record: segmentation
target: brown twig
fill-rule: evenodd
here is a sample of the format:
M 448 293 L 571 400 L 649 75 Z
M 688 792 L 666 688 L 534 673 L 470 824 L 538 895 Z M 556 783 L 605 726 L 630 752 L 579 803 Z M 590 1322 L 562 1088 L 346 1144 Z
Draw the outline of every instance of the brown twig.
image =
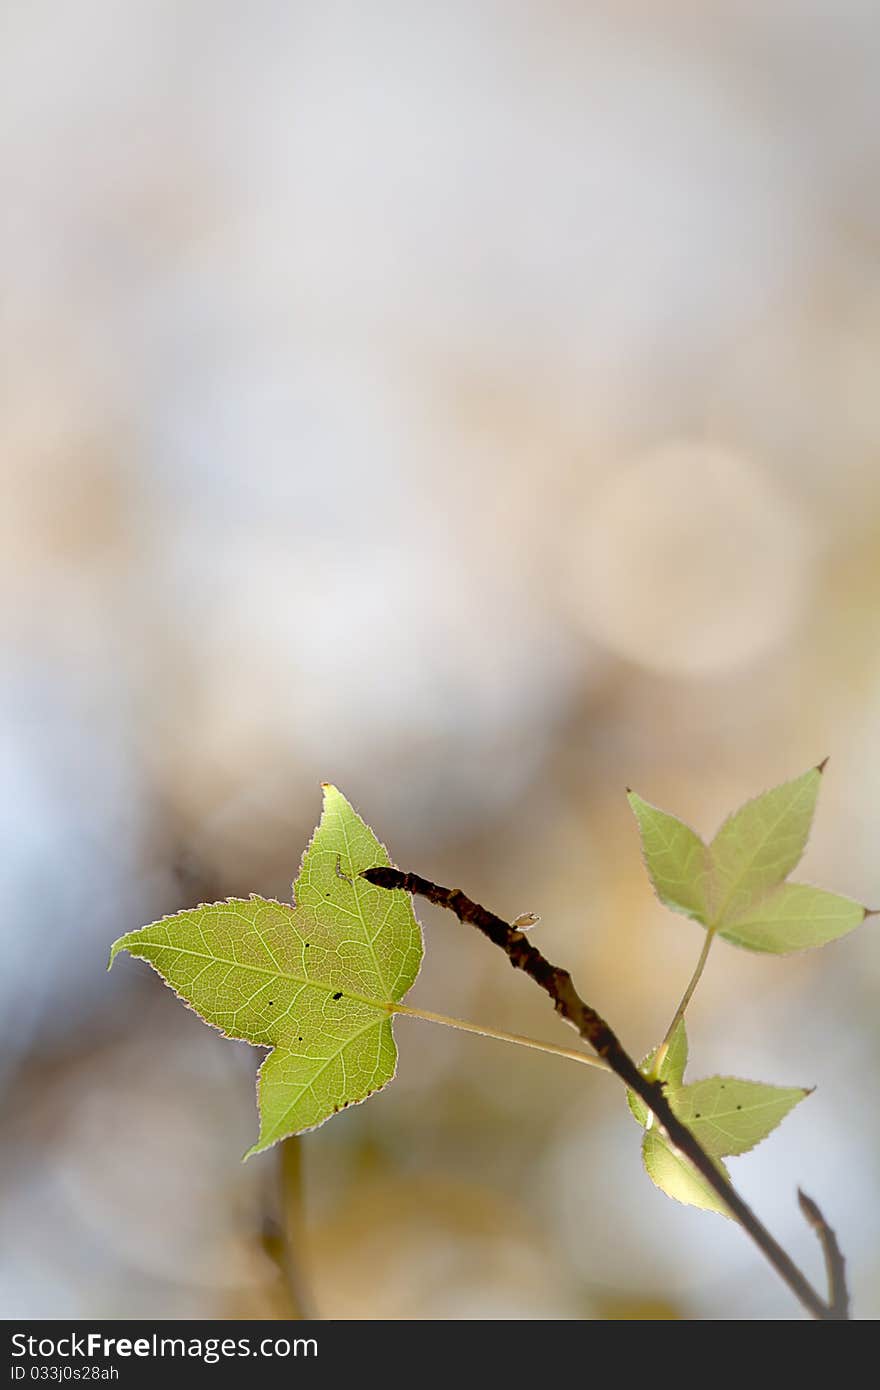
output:
M 829 1294 L 829 1305 L 837 1319 L 844 1320 L 849 1318 L 849 1298 L 845 1274 L 845 1261 L 838 1245 L 835 1233 L 828 1225 L 816 1203 L 799 1188 L 798 1198 L 801 1211 L 818 1236 L 824 1254 Z
M 505 953 L 513 967 L 526 973 L 548 994 L 558 1012 L 605 1061 L 626 1086 L 636 1092 L 655 1117 L 673 1148 L 685 1157 L 736 1218 L 801 1303 L 816 1320 L 834 1320 L 848 1317 L 847 1299 L 835 1295 L 836 1282 L 832 1284 L 830 1302 L 826 1303 L 696 1140 L 691 1131 L 676 1117 L 665 1095 L 663 1083 L 645 1078 L 606 1021 L 576 992 L 569 972 L 551 964 L 526 936 L 458 890 L 444 888 L 418 875 L 382 866 L 366 870 L 361 876 L 378 887 L 412 893 L 453 912 L 462 923 L 470 923 Z M 820 1215 L 818 1225 L 805 1210 L 811 1223 L 819 1231 L 828 1260 L 829 1236 L 838 1255 L 836 1242 Z M 843 1263 L 840 1259 L 833 1272 L 842 1279 Z

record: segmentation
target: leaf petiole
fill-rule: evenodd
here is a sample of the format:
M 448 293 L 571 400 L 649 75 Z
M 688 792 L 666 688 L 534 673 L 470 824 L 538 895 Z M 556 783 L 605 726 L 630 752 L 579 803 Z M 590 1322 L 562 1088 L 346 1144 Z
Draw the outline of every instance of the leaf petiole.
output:
M 654 1080 L 658 1079 L 662 1065 L 667 1055 L 673 1034 L 684 1016 L 704 970 L 717 928 L 707 928 L 704 944 L 695 969 L 662 1042 L 657 1049 L 649 1074 L 649 1079 Z
M 584 1052 L 522 1035 L 511 1033 L 481 1024 L 476 1024 L 433 1012 L 421 1010 L 400 1004 L 394 1004 L 390 1006 L 390 1012 L 420 1019 L 445 1026 L 568 1058 L 593 1068 L 611 1072 L 608 1064 L 601 1058 L 588 1055 Z

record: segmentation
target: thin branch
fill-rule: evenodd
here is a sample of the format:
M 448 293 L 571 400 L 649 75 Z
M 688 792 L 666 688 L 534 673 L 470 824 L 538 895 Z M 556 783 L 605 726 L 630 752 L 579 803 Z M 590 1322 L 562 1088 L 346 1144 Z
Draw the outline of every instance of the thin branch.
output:
M 827 1223 L 816 1203 L 799 1188 L 798 1199 L 801 1210 L 808 1222 L 817 1234 L 822 1247 L 826 1267 L 829 1305 L 836 1319 L 845 1320 L 849 1318 L 849 1298 L 845 1273 L 845 1261 L 838 1245 L 835 1233 Z
M 716 930 L 711 928 L 706 931 L 704 943 L 695 969 L 671 1022 L 655 1055 L 651 1070 L 652 1079 L 659 1076 L 662 1065 L 668 1051 L 672 1037 L 678 1025 L 683 1019 L 704 970 Z
M 673 1148 L 686 1158 L 751 1237 L 765 1257 L 809 1313 L 818 1320 L 831 1320 L 846 1316 L 832 1304 L 826 1304 L 786 1252 L 782 1248 L 672 1110 L 662 1083 L 645 1077 L 608 1024 L 576 991 L 569 972 L 551 964 L 526 936 L 458 890 L 441 887 L 417 875 L 383 866 L 364 871 L 363 877 L 375 885 L 390 890 L 399 889 L 424 898 L 453 912 L 462 923 L 470 923 L 505 953 L 513 967 L 523 971 L 550 996 L 556 1010 L 604 1060 L 627 1087 L 636 1092 L 654 1116 Z
M 511 1033 L 485 1025 L 472 1023 L 452 1017 L 399 1004 L 389 1006 L 394 1013 L 416 1018 L 478 1035 L 503 1041 L 571 1059 L 596 1069 L 610 1072 L 610 1067 L 601 1059 L 575 1049 L 571 1049 L 523 1035 Z
M 279 1261 L 286 1285 L 291 1307 L 290 1317 L 297 1320 L 306 1320 L 315 1316 L 303 1271 L 303 1255 L 305 1243 L 305 1227 L 303 1209 L 302 1145 L 298 1136 L 290 1136 L 279 1145 L 278 1160 L 278 1192 L 283 1240 Z

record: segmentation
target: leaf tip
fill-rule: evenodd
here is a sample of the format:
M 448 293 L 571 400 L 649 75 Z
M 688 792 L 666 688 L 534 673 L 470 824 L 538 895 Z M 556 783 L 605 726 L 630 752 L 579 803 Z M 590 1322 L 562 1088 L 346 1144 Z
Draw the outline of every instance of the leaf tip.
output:
M 120 950 L 125 949 L 125 943 L 127 939 L 125 936 L 116 940 L 111 946 L 106 970 L 109 973 L 113 966 L 116 957 Z
M 335 804 L 335 808 L 344 807 L 349 806 L 344 795 L 336 784 L 326 781 L 321 783 L 324 810 L 326 811 L 331 804 Z
M 261 1127 L 261 1131 L 255 1142 L 246 1150 L 241 1159 L 241 1164 L 245 1163 L 258 1154 L 263 1153 L 274 1147 L 281 1136 L 276 1135 L 274 1139 L 268 1138 Z
M 820 774 L 823 774 L 831 756 L 826 754 L 826 757 L 819 762 L 814 769 Z

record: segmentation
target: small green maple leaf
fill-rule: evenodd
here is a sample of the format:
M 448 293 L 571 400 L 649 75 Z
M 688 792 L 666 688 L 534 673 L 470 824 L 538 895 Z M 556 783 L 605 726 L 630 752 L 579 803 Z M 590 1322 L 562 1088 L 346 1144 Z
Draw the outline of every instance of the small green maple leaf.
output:
M 317 1126 L 346 1105 L 364 1100 L 391 1081 L 396 1070 L 397 1050 L 392 1028 L 392 1006 L 403 999 L 418 975 L 423 952 L 421 932 L 408 894 L 371 887 L 359 874 L 370 866 L 390 864 L 387 852 L 337 788 L 325 784 L 323 815 L 302 861 L 290 905 L 252 896 L 186 910 L 121 937 L 112 945 L 108 969 L 121 950 L 148 961 L 171 988 L 207 1022 L 229 1037 L 271 1049 L 259 1071 L 260 1134 L 248 1157 L 291 1135 Z
M 664 1082 L 667 1099 L 678 1119 L 689 1128 L 705 1152 L 727 1176 L 727 1170 L 721 1159 L 746 1153 L 769 1135 L 797 1104 L 811 1093 L 807 1088 L 776 1086 L 719 1075 L 689 1084 L 683 1081 L 689 1051 L 684 1021 L 679 1020 L 659 1070 L 658 1079 Z M 727 1209 L 702 1176 L 669 1143 L 638 1096 L 629 1091 L 629 1107 L 638 1123 L 644 1128 L 643 1157 L 645 1168 L 655 1185 L 677 1201 L 729 1216 Z M 640 1070 L 649 1075 L 657 1048 L 640 1063 Z
M 753 951 L 782 954 L 822 945 L 849 932 L 863 921 L 869 910 L 852 899 L 805 884 L 785 881 L 801 859 L 808 839 L 822 776 L 821 765 L 755 798 L 731 815 L 708 846 L 688 825 L 629 791 L 628 797 L 640 829 L 645 864 L 658 897 L 667 906 L 700 922 L 703 926 L 733 944 Z

